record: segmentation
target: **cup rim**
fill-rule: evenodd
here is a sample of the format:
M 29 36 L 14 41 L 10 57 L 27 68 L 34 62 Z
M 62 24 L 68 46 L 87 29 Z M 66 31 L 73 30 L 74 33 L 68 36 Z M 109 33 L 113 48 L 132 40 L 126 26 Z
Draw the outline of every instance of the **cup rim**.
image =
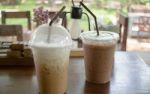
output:
M 80 37 L 82 40 L 86 40 L 84 39 L 88 40 L 99 41 L 107 41 L 116 40 L 116 42 L 119 38 L 119 34 L 114 32 L 108 31 L 99 31 L 100 36 L 97 36 L 97 32 L 95 31 L 86 31 L 82 33 L 81 32 Z M 104 33 L 108 35 L 112 35 L 108 37 L 107 36 L 105 37 L 104 35 L 102 39 L 102 35 L 100 34 Z M 90 34 L 92 36 L 87 36 L 87 34 Z
M 32 35 L 32 39 L 30 39 L 29 44 L 30 47 L 33 48 L 31 47 L 42 48 L 57 48 L 68 47 L 72 46 L 72 40 L 70 35 L 68 31 L 62 26 L 58 24 L 54 24 L 56 25 L 52 24 L 52 26 L 50 26 L 47 24 L 43 24 L 37 28 L 43 27 L 50 28 L 48 29 L 53 28 L 58 28 L 62 30 L 62 32 L 63 30 L 65 34 L 66 34 L 68 42 L 66 43 L 58 44 L 60 43 L 53 43 L 55 44 L 51 43 L 46 43 L 46 41 L 40 42 L 34 42 L 33 36 L 35 32 L 36 33 L 38 29 L 36 28 L 33 34 Z

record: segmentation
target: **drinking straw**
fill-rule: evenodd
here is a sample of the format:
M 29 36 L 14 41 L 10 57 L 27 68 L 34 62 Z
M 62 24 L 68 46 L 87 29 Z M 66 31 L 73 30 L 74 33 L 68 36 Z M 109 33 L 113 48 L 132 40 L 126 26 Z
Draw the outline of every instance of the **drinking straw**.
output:
M 62 11 L 67 7 L 63 6 L 52 19 L 49 24 L 50 27 L 53 23 L 62 12 Z M 50 37 L 50 32 L 48 32 L 47 42 L 49 43 Z
M 95 15 L 93 15 L 95 14 L 91 12 L 91 10 L 86 7 L 83 3 L 84 2 L 80 2 L 80 6 L 81 4 L 93 17 L 95 21 L 96 28 L 97 34 L 98 37 L 99 35 L 98 27 L 97 20 L 97 19 Z
M 74 5 L 75 7 L 74 1 L 72 0 L 73 7 Z
M 81 0 L 82 4 L 84 0 Z M 81 6 L 81 2 L 79 6 L 80 8 Z
M 66 7 L 64 5 L 58 12 L 52 19 L 49 24 L 50 27 L 52 24 L 62 12 Z

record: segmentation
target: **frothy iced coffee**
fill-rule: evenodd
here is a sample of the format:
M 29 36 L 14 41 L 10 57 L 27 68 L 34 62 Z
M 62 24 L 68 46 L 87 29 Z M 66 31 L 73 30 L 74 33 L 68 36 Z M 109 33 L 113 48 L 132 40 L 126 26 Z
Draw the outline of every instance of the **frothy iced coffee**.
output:
M 31 41 L 31 46 L 34 58 L 35 65 L 37 78 L 39 86 L 40 92 L 40 94 L 63 94 L 66 92 L 67 88 L 67 79 L 68 67 L 70 51 L 70 47 L 72 43 L 71 38 L 67 31 L 63 27 L 57 26 L 51 26 L 50 28 L 47 24 L 43 24 L 45 25 L 40 26 L 34 34 Z M 49 42 L 47 42 L 47 34 L 51 34 L 49 40 Z
M 67 87 L 67 75 L 69 59 L 69 50 L 62 48 L 53 48 L 51 49 L 42 49 L 42 50 L 43 51 L 36 52 L 34 53 L 35 57 L 34 59 L 35 61 L 36 72 L 39 84 L 39 86 L 41 94 L 64 94 L 65 91 L 66 93 Z M 40 51 L 41 49 L 36 48 Z
M 84 54 L 85 65 L 86 79 L 88 82 L 99 83 L 105 83 L 109 81 L 110 81 L 112 70 L 112 68 L 114 60 L 114 54 L 116 46 L 117 34 L 111 32 L 101 31 L 99 36 L 96 35 L 96 32 L 92 31 L 88 32 L 86 32 L 81 34 L 82 40 L 83 40 Z

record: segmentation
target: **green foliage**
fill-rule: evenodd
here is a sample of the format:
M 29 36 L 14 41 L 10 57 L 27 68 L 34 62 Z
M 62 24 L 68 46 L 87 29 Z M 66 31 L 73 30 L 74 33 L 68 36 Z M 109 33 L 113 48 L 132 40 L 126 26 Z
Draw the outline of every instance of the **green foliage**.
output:
M 100 15 L 104 15 L 105 19 L 104 17 L 104 22 L 108 24 L 111 24 L 107 17 L 110 16 L 114 15 L 115 17 L 116 13 L 116 10 L 114 9 L 109 9 L 103 8 L 101 7 L 103 4 L 103 6 L 109 2 L 107 1 L 111 1 L 109 0 L 93 0 L 94 3 L 89 6 L 88 6 L 97 17 L 102 16 Z M 26 0 L 26 2 L 25 3 L 21 3 L 17 5 L 0 5 L 0 9 L 3 10 L 19 10 L 21 11 L 28 10 L 32 12 L 34 10 L 32 9 L 38 6 L 45 6 L 43 7 L 47 8 L 50 6 L 48 5 L 42 4 L 38 5 L 36 4 L 36 0 Z M 148 0 L 111 0 L 113 1 L 117 1 L 121 2 L 122 7 L 122 11 L 125 13 L 129 12 L 127 10 L 127 6 L 130 4 L 138 4 L 149 5 L 150 7 L 150 1 Z M 64 4 L 66 7 L 65 11 L 66 9 L 66 11 L 70 11 L 70 7 L 72 4 L 71 5 L 71 0 L 64 0 L 65 3 Z M 82 27 L 86 29 L 87 27 L 87 19 L 84 15 L 81 22 Z M 14 20 L 9 20 L 9 23 L 19 22 L 25 26 L 26 26 L 26 21 L 22 21 L 21 19 L 21 21 L 17 20 L 18 21 Z M 87 12 L 87 11 L 84 10 L 84 12 L 88 13 Z M 70 18 L 70 14 L 69 16 L 68 14 L 68 18 Z M 101 5 L 100 6 L 99 8 L 97 5 Z M 100 4 L 95 4 L 98 2 Z M 90 18 L 92 18 L 91 16 L 90 14 Z M 71 21 L 70 19 L 68 20 Z M 31 15 L 32 17 L 32 14 Z
M 147 5 L 145 4 L 150 3 L 150 1 L 148 0 L 116 0 L 121 2 L 121 4 L 129 4 L 127 3 L 134 4 L 138 4 Z

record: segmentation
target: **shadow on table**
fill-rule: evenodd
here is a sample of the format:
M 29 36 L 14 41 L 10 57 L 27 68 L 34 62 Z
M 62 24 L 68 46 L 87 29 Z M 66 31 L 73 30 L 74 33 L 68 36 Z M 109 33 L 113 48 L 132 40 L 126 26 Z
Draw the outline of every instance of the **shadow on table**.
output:
M 95 84 L 87 82 L 85 82 L 84 94 L 109 94 L 109 91 L 110 83 L 102 84 Z

